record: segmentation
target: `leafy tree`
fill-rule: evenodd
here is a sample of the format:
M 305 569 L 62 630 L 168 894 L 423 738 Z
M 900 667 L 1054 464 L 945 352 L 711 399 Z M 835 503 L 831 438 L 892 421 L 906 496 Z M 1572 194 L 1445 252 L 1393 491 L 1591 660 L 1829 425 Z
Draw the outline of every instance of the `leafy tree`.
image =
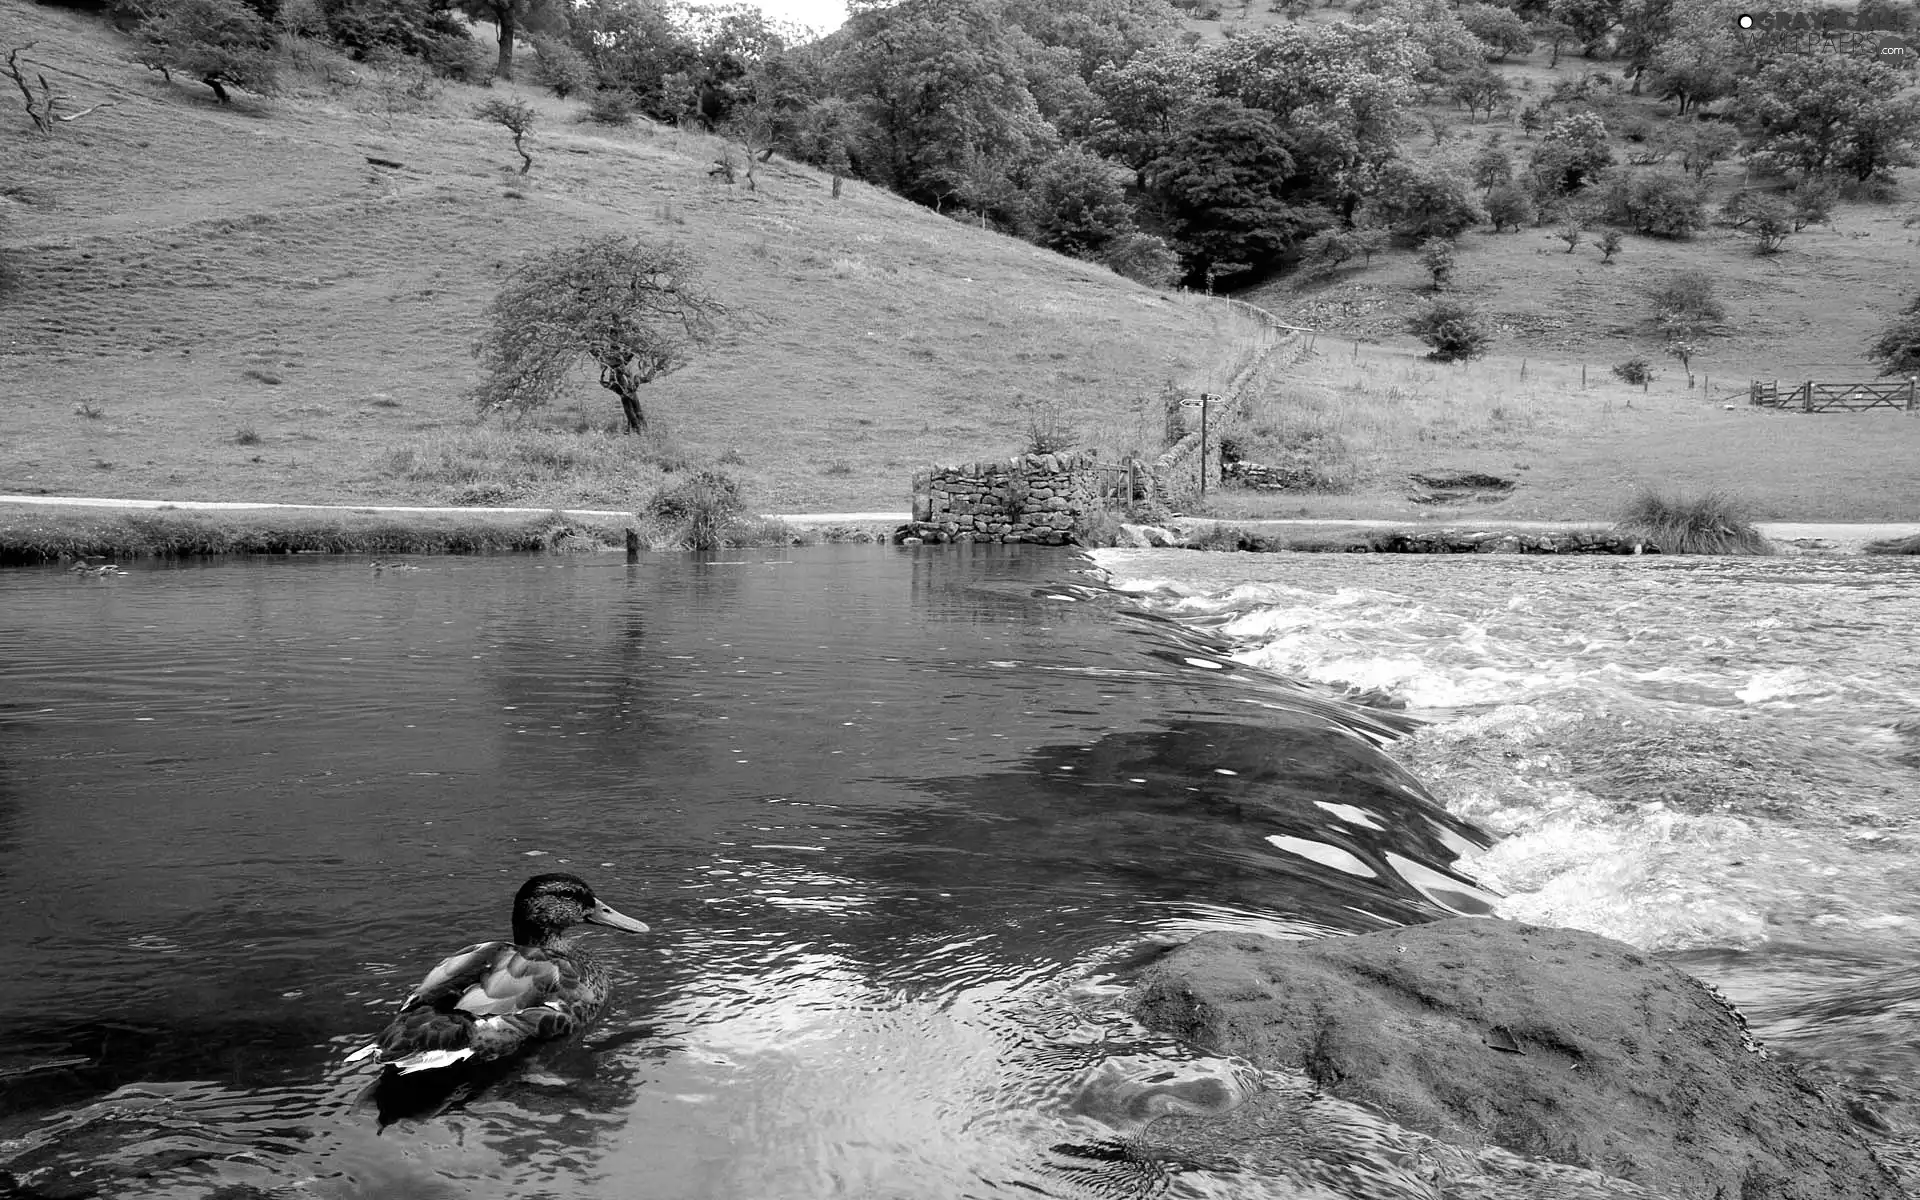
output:
M 1017 26 L 1041 45 L 1069 52 L 1064 61 L 1081 80 L 1091 81 L 1096 72 L 1108 64 L 1126 63 L 1147 50 L 1168 43 L 1181 28 L 1180 16 L 1163 0 L 1002 0 L 1003 19 L 1011 26 Z
M 212 90 L 219 104 L 230 104 L 229 85 L 262 92 L 273 87 L 276 80 L 272 27 L 256 12 L 238 0 L 170 0 L 165 7 L 154 10 L 141 20 L 135 32 L 141 42 L 137 60 L 150 69 L 157 70 L 170 80 L 174 71 L 201 81 Z
M 1136 231 L 1116 237 L 1108 243 L 1102 257 L 1106 265 L 1117 273 L 1154 288 L 1170 288 L 1179 278 L 1181 273 L 1179 257 L 1163 239 L 1156 235 Z
M 1458 176 L 1395 159 L 1377 173 L 1367 211 L 1378 222 L 1398 236 L 1417 241 L 1432 237 L 1453 238 L 1487 217 L 1471 194 L 1467 182 Z
M 1216 99 L 1196 108 L 1188 122 L 1170 140 L 1166 151 L 1147 168 L 1150 192 L 1162 210 L 1191 277 L 1263 269 L 1294 242 L 1300 219 L 1281 196 L 1281 182 L 1294 171 L 1294 163 L 1272 118 L 1233 99 Z
M 457 6 L 472 19 L 495 24 L 498 38 L 497 76 L 504 80 L 513 80 L 513 42 L 518 31 L 564 34 L 568 28 L 567 13 L 553 0 L 457 0 Z
M 1563 49 L 1567 44 L 1576 41 L 1576 33 L 1573 27 L 1565 22 L 1555 19 L 1535 20 L 1530 28 L 1535 41 L 1545 41 L 1550 47 L 1549 69 L 1557 69 Z
M 1603 255 L 1603 263 L 1610 264 L 1622 245 L 1623 237 L 1618 229 L 1609 229 L 1602 236 L 1597 244 Z
M 1470 177 L 1475 185 L 1483 188 L 1483 192 L 1490 193 L 1494 187 L 1510 183 L 1513 177 L 1513 165 L 1499 134 L 1495 133 L 1475 154 L 1469 165 Z
M 1058 252 L 1085 259 L 1100 259 L 1113 241 L 1136 231 L 1135 218 L 1114 175 L 1115 166 L 1091 152 L 1069 147 L 1037 167 L 1027 193 L 1028 225 L 1036 242 Z
M 590 89 L 594 82 L 592 72 L 585 58 L 566 41 L 544 37 L 532 38 L 537 57 L 534 68 L 534 81 L 546 87 L 557 97 L 564 99 L 576 93 Z
M 1622 19 L 1625 8 L 1624 0 L 1551 0 L 1549 11 L 1554 19 L 1569 26 L 1573 32 L 1573 37 L 1582 47 L 1587 57 L 1593 57 L 1604 48 L 1609 34 Z
M 1586 228 L 1584 220 L 1578 214 L 1569 214 L 1560 221 L 1556 228 L 1556 236 L 1568 244 L 1565 253 L 1570 254 L 1575 250 L 1582 239 Z
M 1866 356 L 1871 360 L 1884 360 L 1879 375 L 1913 374 L 1920 371 L 1920 296 L 1916 296 L 1875 338 L 1869 345 Z
M 1621 11 L 1621 30 L 1616 47 L 1617 54 L 1627 61 L 1626 73 L 1633 78 L 1632 95 L 1640 95 L 1645 77 L 1655 56 L 1673 32 L 1675 0 L 1626 0 Z
M 1511 97 L 1511 88 L 1505 76 L 1484 65 L 1480 65 L 1454 78 L 1449 89 L 1453 97 L 1468 109 L 1470 116 L 1481 113 L 1490 118 L 1495 108 Z
M 1475 1 L 1461 5 L 1457 12 L 1461 22 L 1487 49 L 1487 57 L 1494 61 L 1502 61 L 1510 55 L 1529 53 L 1534 46 L 1534 35 L 1522 18 L 1509 7 Z
M 1433 290 L 1438 291 L 1443 290 L 1449 282 L 1456 265 L 1455 246 L 1449 238 L 1432 237 L 1420 244 L 1418 255 L 1423 267 L 1431 275 Z
M 1724 321 L 1726 314 L 1724 306 L 1714 294 L 1715 286 L 1712 276 L 1704 271 L 1693 269 L 1673 272 L 1649 290 L 1648 296 L 1655 320 L 1674 335 L 1689 338 Z
M 364 62 L 375 47 L 388 47 L 408 55 L 432 61 L 449 58 L 451 44 L 472 44 L 466 29 L 447 0 L 320 0 L 326 36 Z
M 1435 299 L 1409 320 L 1406 330 L 1430 346 L 1429 358 L 1443 362 L 1468 360 L 1483 356 L 1491 343 L 1491 334 L 1480 315 L 1468 304 L 1454 299 Z
M 1755 150 L 1764 161 L 1809 176 L 1843 171 L 1863 181 L 1890 167 L 1907 165 L 1913 160 L 1908 148 L 1920 135 L 1920 99 L 1902 94 L 1907 82 L 1899 71 L 1826 42 L 1814 42 L 1800 52 L 1784 56 L 1762 68 L 1741 90 L 1742 108 L 1756 124 Z
M 906 0 L 890 8 L 863 8 L 844 26 L 830 69 L 836 92 L 860 105 L 870 137 L 860 154 L 865 172 L 915 201 L 935 205 L 950 191 L 946 175 L 973 153 L 1015 164 L 1046 153 L 1054 136 L 1027 86 L 1022 62 L 995 10 L 984 0 Z
M 1542 190 L 1550 194 L 1562 194 L 1574 191 L 1595 179 L 1613 160 L 1605 126 L 1599 116 L 1591 112 L 1579 112 L 1556 121 L 1535 148 L 1529 170 L 1540 183 Z
M 1706 223 L 1704 190 L 1696 183 L 1682 176 L 1636 172 L 1612 178 L 1601 202 L 1606 219 L 1624 225 L 1638 233 L 1667 238 L 1686 238 Z
M 697 261 L 681 248 L 615 235 L 598 235 L 566 247 L 525 255 L 487 310 L 488 330 L 475 347 L 487 377 L 471 394 L 481 412 L 537 409 L 559 398 L 572 372 L 584 363 L 597 367 L 599 384 L 619 396 L 628 433 L 644 432 L 646 421 L 640 402 L 640 387 L 685 365 L 692 345 L 709 339 L 714 319 L 727 310 L 701 286 Z
M 1731 156 L 1738 144 L 1738 136 L 1735 130 L 1723 123 L 1696 120 L 1680 135 L 1678 143 L 1682 154 L 1682 168 L 1697 180 L 1702 180 L 1715 164 Z
M 1495 233 L 1510 225 L 1516 232 L 1524 225 L 1535 219 L 1535 209 L 1531 199 L 1521 189 L 1502 183 L 1490 190 L 1485 198 L 1484 206 Z
M 667 80 L 677 75 L 694 73 L 698 67 L 698 51 L 691 37 L 680 29 L 662 4 L 654 0 L 574 0 L 570 8 L 575 47 L 585 56 L 602 89 L 632 95 L 641 111 L 663 120 L 676 116 L 677 98 L 670 99 Z
M 1190 108 L 1206 96 L 1209 85 L 1201 54 L 1190 47 L 1170 42 L 1148 48 L 1125 62 L 1104 64 L 1095 73 L 1090 84 L 1097 103 L 1096 115 L 1089 122 L 1088 146 L 1134 169 L 1137 186 L 1144 188 L 1145 167 L 1157 157 Z
M 1330 275 L 1360 253 L 1350 231 L 1329 228 L 1315 233 L 1302 244 L 1301 273 L 1305 278 L 1317 278 Z
M 976 214 L 981 228 L 985 229 L 990 218 L 999 221 L 1016 210 L 1019 191 L 1010 177 L 1011 162 L 1005 154 L 983 151 L 970 144 L 965 146 L 956 160 L 936 169 L 932 176 L 948 189 L 948 193 Z

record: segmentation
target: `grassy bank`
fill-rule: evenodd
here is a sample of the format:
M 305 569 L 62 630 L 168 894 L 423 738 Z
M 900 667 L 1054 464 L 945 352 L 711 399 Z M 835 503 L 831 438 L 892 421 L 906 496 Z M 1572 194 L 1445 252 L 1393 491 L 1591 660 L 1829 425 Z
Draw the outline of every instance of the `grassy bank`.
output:
M 552 512 L 544 515 L 414 513 L 399 515 L 365 512 L 213 511 L 174 509 L 51 508 L 36 506 L 0 506 L 0 566 L 93 558 L 113 560 L 234 554 L 470 554 L 514 551 L 599 552 L 626 549 L 630 531 L 645 549 L 666 551 L 687 548 L 687 529 L 679 522 L 638 517 L 622 521 Z M 797 529 L 775 520 L 745 516 L 725 522 L 716 532 L 720 544 L 728 547 L 880 540 L 888 531 L 876 526 L 831 526 Z

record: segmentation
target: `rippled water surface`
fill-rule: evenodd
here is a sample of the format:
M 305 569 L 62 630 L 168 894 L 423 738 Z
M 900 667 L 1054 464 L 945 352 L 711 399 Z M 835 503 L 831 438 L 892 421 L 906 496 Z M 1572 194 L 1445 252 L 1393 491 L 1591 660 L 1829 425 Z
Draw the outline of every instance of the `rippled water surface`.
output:
M 1920 1123 L 1920 1038 L 1920 731 L 1920 560 L 1810 555 L 1764 559 L 1453 556 L 1202 555 L 1178 552 L 1100 551 L 1098 561 L 1139 603 L 1230 639 L 1235 661 L 1389 699 L 1434 722 L 1392 750 L 1450 809 L 1502 838 L 1462 868 L 1501 893 L 1500 915 L 1591 930 L 1661 951 L 1727 990 L 1766 1038 L 1864 1093 L 1911 1144 Z
M 1225 638 L 1130 610 L 1068 554 L 828 547 L 706 556 L 420 559 L 407 571 L 309 556 L 150 567 L 103 579 L 30 569 L 0 573 L 0 906 L 0 1171 L 47 1194 L 129 1197 L 940 1197 L 1154 1193 L 1162 1181 L 1093 1179 L 1073 1150 L 1126 1128 L 1087 1088 L 1113 1071 L 1236 1072 L 1139 1030 L 1118 1011 L 1113 968 L 1146 948 L 1224 926 L 1304 937 L 1484 910 L 1496 899 L 1450 865 L 1488 839 L 1431 803 L 1417 779 L 1380 750 L 1408 721 L 1225 656 Z M 377 1131 L 357 1097 L 367 1072 L 344 1063 L 439 955 L 505 933 L 511 894 L 528 874 L 574 870 L 654 933 L 594 935 L 617 989 L 598 1031 L 443 1116 Z

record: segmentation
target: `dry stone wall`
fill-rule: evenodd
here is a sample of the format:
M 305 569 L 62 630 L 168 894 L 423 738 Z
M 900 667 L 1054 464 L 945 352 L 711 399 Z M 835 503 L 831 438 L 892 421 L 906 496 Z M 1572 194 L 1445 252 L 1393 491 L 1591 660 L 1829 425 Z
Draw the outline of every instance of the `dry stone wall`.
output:
M 907 542 L 964 543 L 968 542 L 1066 544 L 1071 540 L 1070 530 L 1083 515 L 1101 508 L 1097 454 L 1089 450 L 1070 453 L 1021 455 L 1005 461 L 934 467 L 913 476 L 913 521 L 899 530 L 898 539 Z

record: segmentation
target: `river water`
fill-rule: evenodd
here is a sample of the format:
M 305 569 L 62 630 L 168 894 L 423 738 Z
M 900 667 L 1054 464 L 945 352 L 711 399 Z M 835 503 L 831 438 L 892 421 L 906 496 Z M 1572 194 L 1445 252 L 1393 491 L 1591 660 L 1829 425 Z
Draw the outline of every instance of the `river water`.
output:
M 422 558 L 399 570 L 321 555 L 146 566 L 101 579 L 35 569 L 0 574 L 0 953 L 0 1193 L 150 1197 L 942 1197 L 1237 1194 L 1234 1180 L 1099 1175 L 1086 1151 L 1129 1132 L 1102 1078 L 1246 1080 L 1244 1069 L 1140 1030 L 1117 1007 L 1129 963 L 1206 928 L 1324 937 L 1467 911 L 1578 925 L 1669 953 L 1735 996 L 1762 1034 L 1868 1098 L 1897 1132 L 1914 1123 L 1914 849 L 1920 752 L 1917 564 L 1883 560 L 1419 559 L 1102 552 L 1095 558 L 1007 549 L 842 546 L 681 556 Z M 381 1129 L 359 1097 L 369 1072 L 346 1061 L 441 954 L 505 933 L 512 892 L 528 874 L 572 870 L 654 933 L 593 935 L 616 991 L 597 1031 L 444 1114 Z

